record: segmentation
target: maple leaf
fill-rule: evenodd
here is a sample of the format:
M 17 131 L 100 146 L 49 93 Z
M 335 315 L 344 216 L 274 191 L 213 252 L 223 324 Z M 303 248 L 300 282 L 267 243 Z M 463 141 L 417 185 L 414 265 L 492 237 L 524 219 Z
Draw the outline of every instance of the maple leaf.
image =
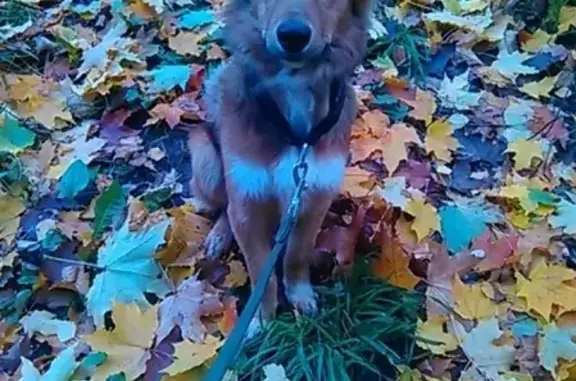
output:
M 381 225 L 381 250 L 379 260 L 374 263 L 372 268 L 374 273 L 378 276 L 396 286 L 412 290 L 421 279 L 415 276 L 409 268 L 410 259 L 404 252 L 400 244 L 393 236 L 390 227 Z
M 576 27 L 576 6 L 563 6 L 560 11 L 560 14 L 558 20 L 558 33 L 562 33 L 568 31 L 572 25 L 573 26 Z
M 576 193 L 570 192 L 566 192 L 567 199 L 563 198 L 558 202 L 556 214 L 550 217 L 549 220 L 550 225 L 554 228 L 562 228 L 566 234 L 576 234 Z
M 491 234 L 487 231 L 485 234 L 475 241 L 472 247 L 473 251 L 478 252 L 480 249 L 483 256 L 483 260 L 474 267 L 475 271 L 482 272 L 501 268 L 509 257 L 514 253 L 518 246 L 519 236 L 506 236 L 494 241 L 491 238 Z
M 478 319 L 480 320 L 489 318 L 495 315 L 496 311 L 496 306 L 486 294 L 493 294 L 493 290 L 488 283 L 471 284 L 467 285 L 463 283 L 458 275 L 454 276 L 453 291 L 453 299 L 455 304 L 454 308 L 464 319 Z
M 102 327 L 104 323 L 104 314 L 110 310 L 114 301 L 125 303 L 135 302 L 144 307 L 149 306 L 143 293 L 147 291 L 161 293 L 166 292 L 166 286 L 161 277 L 161 271 L 153 256 L 158 246 L 164 242 L 164 235 L 170 223 L 167 219 L 142 231 L 134 232 L 129 231 L 129 222 L 127 218 L 125 224 L 106 240 L 105 245 L 99 250 L 97 265 L 101 271 L 95 278 L 87 296 L 87 309 L 94 318 L 97 327 Z
M 377 191 L 378 195 L 382 197 L 386 202 L 396 207 L 399 207 L 404 210 L 408 205 L 409 200 L 408 199 L 407 185 L 406 178 L 402 176 L 395 176 L 393 177 L 388 177 L 384 182 L 383 188 Z
M 534 98 L 538 99 L 541 97 L 548 98 L 550 93 L 553 89 L 560 75 L 560 74 L 553 77 L 546 77 L 539 81 L 535 82 L 527 83 L 521 87 L 520 86 L 520 91 L 524 92 Z
M 456 138 L 452 137 L 453 129 L 449 122 L 441 120 L 437 120 L 427 126 L 427 135 L 425 141 L 425 145 L 427 153 L 434 153 L 435 157 L 438 159 L 448 163 L 452 161 L 452 152 L 456 150 L 460 145 Z
M 563 282 L 576 278 L 576 272 L 560 265 L 547 265 L 544 261 L 540 261 L 532 270 L 529 275 L 529 279 L 525 279 L 519 274 L 517 275 L 518 281 L 516 295 L 525 299 L 529 308 L 537 312 L 547 321 L 549 321 L 553 305 L 561 306 L 566 310 L 571 310 L 576 308 L 576 288 L 571 287 Z
M 363 197 L 368 195 L 370 191 L 375 185 L 375 180 L 371 178 L 372 176 L 370 172 L 355 166 L 350 167 L 346 167 L 344 178 L 340 191 L 345 194 L 349 194 L 351 198 L 352 197 Z
M 189 32 L 181 31 L 177 35 L 169 37 L 169 44 L 170 48 L 180 54 L 185 55 L 190 55 L 197 58 L 201 53 L 201 47 L 200 42 L 205 36 L 201 34 L 193 32 Z
M 76 325 L 70 321 L 56 319 L 55 315 L 47 311 L 40 311 L 36 310 L 21 319 L 20 322 L 26 333 L 31 335 L 38 332 L 45 336 L 52 335 L 57 335 L 59 341 L 65 342 L 73 338 L 76 333 Z
M 144 73 L 144 77 L 151 77 L 153 81 L 149 89 L 154 92 L 171 91 L 175 86 L 179 86 L 183 89 L 186 89 L 186 85 L 193 72 L 191 67 L 184 65 L 165 65 L 151 71 Z
M 522 64 L 530 58 L 530 54 L 522 53 L 515 51 L 509 54 L 506 49 L 501 49 L 496 60 L 492 63 L 491 67 L 497 70 L 501 74 L 512 81 L 515 80 L 518 75 L 525 74 L 534 74 L 538 72 L 535 68 Z
M 417 335 L 421 340 L 416 341 L 416 344 L 420 347 L 435 354 L 444 355 L 446 352 L 454 350 L 459 346 L 455 336 L 450 332 L 446 332 L 444 327 L 447 322 L 445 316 L 434 316 L 429 318 L 425 323 L 418 319 Z
M 83 336 L 83 340 L 87 342 L 94 352 L 103 352 L 107 354 L 106 360 L 101 365 L 97 367 L 91 379 L 96 381 L 105 380 L 112 375 L 123 372 L 128 381 L 134 380 L 145 371 L 146 363 L 151 356 L 150 352 L 157 326 L 157 306 L 151 307 L 143 313 L 135 303 L 125 305 L 114 303 L 112 307 L 112 317 L 115 328 L 111 331 L 101 329 L 89 335 Z
M 486 224 L 491 223 L 497 223 L 503 219 L 501 212 L 494 206 L 487 204 L 483 198 L 468 198 L 455 197 L 454 202 L 448 202 L 446 206 L 441 207 L 439 210 L 441 229 L 443 235 L 448 249 L 455 252 L 467 248 L 471 241 L 481 235 L 486 229 Z
M 411 230 L 415 232 L 419 241 L 420 241 L 434 231 L 440 230 L 439 218 L 435 207 L 425 202 L 421 199 L 414 199 L 409 202 L 405 209 L 406 212 L 414 217 L 411 227 Z
M 155 106 L 151 111 L 150 109 L 150 113 L 154 118 L 152 120 L 147 122 L 147 124 L 152 124 L 156 120 L 163 120 L 167 123 L 170 128 L 176 127 L 180 122 L 181 116 L 185 114 L 185 111 L 177 107 L 174 107 L 168 104 L 160 103 Z
M 173 363 L 168 367 L 162 370 L 163 373 L 166 373 L 170 376 L 174 376 L 185 372 L 193 368 L 200 366 L 216 355 L 218 348 L 222 345 L 222 341 L 219 340 L 212 336 L 207 336 L 202 343 L 194 343 L 186 340 L 174 345 L 175 349 L 174 355 L 175 359 Z
M 43 374 L 38 371 L 31 361 L 24 357 L 21 357 L 22 364 L 20 381 L 68 381 L 75 371 L 79 364 L 76 360 L 75 350 L 79 344 L 75 343 L 64 350 L 57 355 L 52 362 L 49 369 Z
M 438 95 L 445 107 L 454 108 L 458 110 L 468 110 L 470 107 L 478 105 L 479 101 L 483 94 L 483 92 L 477 93 L 473 93 L 468 91 L 470 87 L 469 76 L 469 69 L 467 71 L 458 76 L 455 76 L 451 81 L 446 75 L 441 83 Z
M 461 347 L 472 364 L 464 374 L 462 374 L 461 379 L 475 380 L 479 380 L 487 378 L 491 380 L 499 380 L 500 373 L 508 371 L 514 360 L 515 349 L 512 344 L 495 345 L 494 341 L 500 338 L 504 332 L 499 329 L 497 318 L 492 319 L 480 322 L 477 326 L 467 333 L 462 325 L 454 320 L 454 330 L 461 343 Z
M 16 154 L 35 143 L 35 134 L 31 131 L 21 125 L 17 119 L 16 119 L 6 111 L 0 114 L 0 150 L 4 152 L 8 152 Z
M 413 127 L 407 125 L 402 123 L 391 126 L 389 133 L 383 137 L 382 156 L 385 164 L 390 174 L 394 173 L 401 161 L 407 159 L 407 151 L 406 144 L 411 143 L 415 143 L 420 146 L 423 144 Z
M 393 93 L 395 95 L 403 102 L 412 107 L 412 109 L 408 115 L 418 120 L 423 120 L 426 124 L 430 123 L 437 108 L 437 105 L 433 93 L 417 88 L 415 92 L 407 94 L 403 93 L 399 94 Z
M 553 376 L 557 379 L 556 369 L 560 359 L 571 361 L 576 360 L 576 344 L 574 341 L 574 337 L 576 337 L 576 328 L 572 327 L 558 327 L 554 322 L 543 327 L 543 333 L 541 337 L 538 354 L 542 367 L 551 372 Z
M 11 101 L 16 104 L 16 109 L 19 115 L 26 118 L 33 118 L 46 127 L 50 129 L 56 129 L 67 125 L 60 122 L 73 122 L 73 118 L 67 106 L 61 96 L 59 95 L 60 85 L 50 79 L 46 79 L 35 75 L 6 75 L 4 77 L 11 94 Z
M 439 11 L 437 12 L 432 12 L 426 13 L 424 17 L 429 20 L 447 24 L 453 25 L 479 33 L 481 33 L 493 23 L 491 12 L 486 12 L 485 14 L 460 16 L 454 14 L 448 11 Z
M 180 284 L 174 295 L 169 296 L 161 302 L 159 309 L 159 319 L 160 323 L 157 334 L 157 340 L 162 341 L 171 331 L 176 326 L 180 327 L 183 338 L 196 342 L 203 342 L 206 335 L 207 331 L 201 320 L 202 316 L 218 314 L 222 312 L 223 306 L 220 301 L 218 291 L 205 282 L 200 281 L 195 277 L 191 277 Z
M 0 194 L 0 209 L 2 212 L 0 215 L 0 240 L 4 240 L 9 244 L 11 244 L 18 230 L 20 222 L 21 215 L 26 209 L 26 207 L 19 198 Z

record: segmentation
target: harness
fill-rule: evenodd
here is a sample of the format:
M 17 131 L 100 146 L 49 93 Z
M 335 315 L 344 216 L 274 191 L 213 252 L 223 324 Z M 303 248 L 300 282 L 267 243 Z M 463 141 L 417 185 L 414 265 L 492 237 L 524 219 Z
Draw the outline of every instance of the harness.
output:
M 310 147 L 314 145 L 335 126 L 341 115 L 346 95 L 346 82 L 341 78 L 335 78 L 330 85 L 329 112 L 303 139 L 294 133 L 289 122 L 281 111 L 271 94 L 266 90 L 254 91 L 259 110 L 266 119 L 277 128 L 280 135 L 288 144 L 300 147 L 299 159 L 293 168 L 293 179 L 296 187 L 286 212 L 281 218 L 280 225 L 274 239 L 274 245 L 270 254 L 267 258 L 246 305 L 232 331 L 226 340 L 215 361 L 202 381 L 221 381 L 225 375 L 228 368 L 233 362 L 242 344 L 242 340 L 249 325 L 256 312 L 279 257 L 285 252 L 290 234 L 296 222 L 303 192 L 306 188 L 305 180 L 308 169 L 306 157 Z M 248 76 L 248 80 L 255 86 L 258 80 L 253 74 Z

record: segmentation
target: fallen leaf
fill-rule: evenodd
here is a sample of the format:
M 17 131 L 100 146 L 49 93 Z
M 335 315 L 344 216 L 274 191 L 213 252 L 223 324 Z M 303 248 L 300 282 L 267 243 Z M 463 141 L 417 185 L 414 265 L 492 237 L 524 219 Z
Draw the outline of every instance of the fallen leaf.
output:
M 198 343 L 203 343 L 208 332 L 201 320 L 203 316 L 218 314 L 222 312 L 223 306 L 220 301 L 220 296 L 217 290 L 204 281 L 200 281 L 195 277 L 191 277 L 181 283 L 175 294 L 169 296 L 160 303 L 159 310 L 159 325 L 157 335 L 157 341 L 161 341 L 168 336 L 174 327 L 179 327 L 183 338 Z
M 30 335 L 38 332 L 45 336 L 52 335 L 57 335 L 58 340 L 64 343 L 65 342 L 73 338 L 76 334 L 76 324 L 70 321 L 56 319 L 55 315 L 47 311 L 35 310 L 30 314 L 23 317 L 20 321 L 26 333 Z
M 272 364 L 268 364 L 263 367 L 264 377 L 265 375 L 264 381 L 291 381 L 287 377 L 284 367 L 282 365 Z
M 248 279 L 248 275 L 244 266 L 241 261 L 235 260 L 228 263 L 227 264 L 230 270 L 229 274 L 226 275 L 224 282 L 223 287 L 230 288 L 240 287 L 246 284 Z
M 566 234 L 576 234 L 576 194 L 571 192 L 566 192 L 567 199 L 563 198 L 558 202 L 556 214 L 549 218 L 550 225 L 554 228 L 562 228 Z
M 222 342 L 212 336 L 207 336 L 201 343 L 186 341 L 174 344 L 175 350 L 174 354 L 175 360 L 171 365 L 162 371 L 171 376 L 177 375 L 199 366 L 203 364 L 216 355 L 218 349 L 222 344 Z
M 379 260 L 374 263 L 372 268 L 374 273 L 379 277 L 387 281 L 396 286 L 408 289 L 413 289 L 420 280 L 420 278 L 414 275 L 409 268 L 410 260 L 398 242 L 393 236 L 390 228 L 383 225 L 381 227 L 381 250 Z
M 157 307 L 153 306 L 144 312 L 134 303 L 126 305 L 115 303 L 112 307 L 112 317 L 115 327 L 112 331 L 101 329 L 82 338 L 91 346 L 93 352 L 105 352 L 107 356 L 103 364 L 97 367 L 91 379 L 96 381 L 105 380 L 112 375 L 123 372 L 127 381 L 132 381 L 141 375 L 146 370 L 146 362 L 150 357 L 150 350 L 152 346 L 157 326 Z
M 532 159 L 538 159 L 543 160 L 544 158 L 543 149 L 542 145 L 538 140 L 534 139 L 533 140 L 519 139 L 509 144 L 508 148 L 506 152 L 511 152 L 515 154 L 514 159 L 514 167 L 516 170 L 529 169 L 532 167 Z
M 170 128 L 176 127 L 180 122 L 181 116 L 185 114 L 185 111 L 177 107 L 164 103 L 158 103 L 151 111 L 150 109 L 150 114 L 157 119 L 163 120 L 167 123 Z
M 144 296 L 144 291 L 160 293 L 166 292 L 166 283 L 161 277 L 161 269 L 154 259 L 154 254 L 158 246 L 164 242 L 164 236 L 170 222 L 166 220 L 140 231 L 134 232 L 129 231 L 129 223 L 128 218 L 122 228 L 108 238 L 98 254 L 97 265 L 102 271 L 96 276 L 88 293 L 86 306 L 89 312 L 94 318 L 97 327 L 104 327 L 104 314 L 112 308 L 113 302 L 128 303 L 135 302 L 146 308 L 149 304 Z
M 440 230 L 439 218 L 437 213 L 436 208 L 420 199 L 415 199 L 410 201 L 406 207 L 405 211 L 414 217 L 414 221 L 412 223 L 411 228 L 416 234 L 419 241 L 428 236 L 431 232 Z
M 194 32 L 190 32 L 180 31 L 177 35 L 169 37 L 169 47 L 173 50 L 180 54 L 185 55 L 190 55 L 194 57 L 199 56 L 201 52 L 200 49 L 201 47 L 199 43 L 204 37 L 203 35 Z
M 416 343 L 419 347 L 423 349 L 439 355 L 443 355 L 450 351 L 454 350 L 459 346 L 455 336 L 445 328 L 447 322 L 445 317 L 441 316 L 432 316 L 425 322 L 418 320 L 417 336 L 422 340 L 417 340 Z
M 537 312 L 548 322 L 552 313 L 552 305 L 560 306 L 567 310 L 571 310 L 576 308 L 576 289 L 565 284 L 564 282 L 576 278 L 576 272 L 560 265 L 547 265 L 544 261 L 540 261 L 530 273 L 528 279 L 524 279 L 519 275 L 516 295 L 525 299 L 529 308 Z
M 427 134 L 425 144 L 427 153 L 433 153 L 437 159 L 449 163 L 452 161 L 452 152 L 456 150 L 460 146 L 457 139 L 452 137 L 453 129 L 449 122 L 440 120 L 436 120 L 427 126 Z
M 525 93 L 538 100 L 541 97 L 548 98 L 550 93 L 554 88 L 560 74 L 553 77 L 546 77 L 539 81 L 535 82 L 528 83 L 520 87 L 520 91 Z
M 78 345 L 76 344 L 70 346 L 61 352 L 55 357 L 47 371 L 43 374 L 40 373 L 29 359 L 21 356 L 22 365 L 21 372 L 22 376 L 19 380 L 24 381 L 68 381 L 78 366 L 79 364 L 76 360 L 76 356 L 75 351 Z
M 487 319 L 495 315 L 496 311 L 496 306 L 486 295 L 484 290 L 487 288 L 492 289 L 488 283 L 468 284 L 464 284 L 458 275 L 454 276 L 453 291 L 453 299 L 455 303 L 454 309 L 461 316 L 466 319 L 477 319 L 482 320 Z
M 473 380 L 479 380 L 483 377 L 487 377 L 492 380 L 499 380 L 499 373 L 508 371 L 514 360 L 514 355 L 515 349 L 511 344 L 495 345 L 494 341 L 500 338 L 504 332 L 500 330 L 496 317 L 489 320 L 482 321 L 467 334 L 465 330 L 458 322 L 454 322 L 454 328 L 457 336 L 461 343 L 461 347 L 469 360 L 473 362 L 474 366 L 469 367 L 467 371 L 462 374 L 462 379 Z
M 538 354 L 542 367 L 551 372 L 553 376 L 558 380 L 556 370 L 560 359 L 571 361 L 576 360 L 576 343 L 573 341 L 576 336 L 576 328 L 572 327 L 562 328 L 558 327 L 554 322 L 543 327 L 543 332 L 539 347 Z
M 2 212 L 0 215 L 0 240 L 5 240 L 8 244 L 12 243 L 20 225 L 20 215 L 27 209 L 20 199 L 7 195 L 0 195 L 0 209 Z

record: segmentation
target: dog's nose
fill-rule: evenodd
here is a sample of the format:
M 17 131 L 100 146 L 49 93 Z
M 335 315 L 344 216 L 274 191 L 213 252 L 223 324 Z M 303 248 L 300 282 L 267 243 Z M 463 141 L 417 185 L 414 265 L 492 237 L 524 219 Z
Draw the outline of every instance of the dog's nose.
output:
M 306 47 L 311 39 L 312 31 L 309 25 L 300 19 L 289 19 L 281 22 L 278 26 L 276 31 L 278 40 L 282 48 L 288 53 L 294 54 L 301 53 Z

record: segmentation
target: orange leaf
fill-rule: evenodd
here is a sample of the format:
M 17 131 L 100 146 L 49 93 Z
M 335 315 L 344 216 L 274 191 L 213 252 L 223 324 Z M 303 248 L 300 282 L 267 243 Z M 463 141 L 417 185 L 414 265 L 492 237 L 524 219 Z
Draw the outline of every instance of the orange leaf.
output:
M 180 123 L 180 118 L 186 112 L 177 107 L 174 107 L 168 104 L 160 103 L 155 106 L 150 112 L 151 115 L 159 119 L 166 121 L 166 122 L 170 128 L 173 128 Z
M 224 308 L 223 312 L 223 316 L 219 322 L 218 325 L 219 330 L 226 336 L 230 334 L 232 330 L 235 325 L 238 318 L 237 311 L 237 304 L 238 298 L 231 296 L 224 298 L 223 302 Z
M 409 268 L 410 259 L 404 252 L 400 244 L 392 235 L 390 226 L 382 226 L 381 235 L 381 252 L 379 260 L 373 266 L 373 270 L 376 275 L 386 280 L 396 286 L 408 289 L 413 289 L 420 280 L 420 278 L 414 275 Z
M 369 192 L 375 185 L 375 181 L 371 177 L 371 173 L 356 166 L 351 167 L 347 167 L 345 173 L 344 181 L 341 188 L 341 192 L 349 194 L 352 197 L 362 197 L 366 196 Z

